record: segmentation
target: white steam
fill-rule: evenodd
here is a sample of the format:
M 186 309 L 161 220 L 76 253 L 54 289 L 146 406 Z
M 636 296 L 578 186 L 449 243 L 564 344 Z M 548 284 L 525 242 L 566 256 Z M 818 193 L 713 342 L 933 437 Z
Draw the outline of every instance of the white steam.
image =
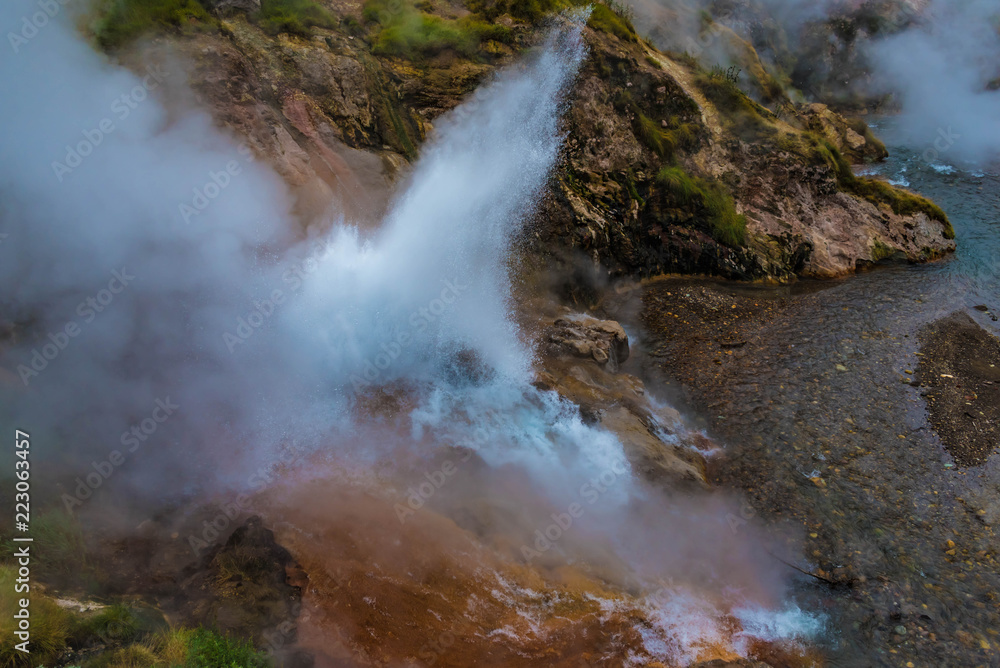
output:
M 579 16 L 558 26 L 537 53 L 504 73 L 443 119 L 379 229 L 367 236 L 341 220 L 316 239 L 295 239 L 285 187 L 275 173 L 196 110 L 168 115 L 157 94 L 165 88 L 157 77 L 183 77 L 177 66 L 136 75 L 111 65 L 79 39 L 62 14 L 0 63 L 0 113 L 8 128 L 0 136 L 0 234 L 1 324 L 16 323 L 2 350 L 4 411 L 34 438 L 40 458 L 64 458 L 85 476 L 91 461 L 122 450 L 129 469 L 115 480 L 164 495 L 200 485 L 237 482 L 287 440 L 367 456 L 452 444 L 477 450 L 489 474 L 464 478 L 474 492 L 488 490 L 508 508 L 514 547 L 535 540 L 534 531 L 587 504 L 577 530 L 544 556 L 571 561 L 591 557 L 648 581 L 677 574 L 708 588 L 724 583 L 748 592 L 738 600 L 772 604 L 781 586 L 772 566 L 762 566 L 753 540 L 733 539 L 723 500 L 676 502 L 664 510 L 664 499 L 637 481 L 615 436 L 583 423 L 575 406 L 531 386 L 532 353 L 510 315 L 509 251 L 555 164 L 560 144 L 559 119 L 563 100 L 585 55 Z M 384 427 L 365 404 L 379 387 L 397 394 L 410 434 Z M 18 0 L 0 8 L 0 25 L 14 29 L 37 9 L 34 2 Z M 460 507 L 471 497 L 458 482 L 439 497 Z
M 875 66 L 876 79 L 883 89 L 897 93 L 902 106 L 900 124 L 914 147 L 936 158 L 995 162 L 1000 156 L 1000 90 L 988 90 L 988 83 L 1000 79 L 1000 7 L 991 0 L 975 0 L 959 2 L 935 0 L 919 24 L 899 34 L 874 42 L 870 49 Z

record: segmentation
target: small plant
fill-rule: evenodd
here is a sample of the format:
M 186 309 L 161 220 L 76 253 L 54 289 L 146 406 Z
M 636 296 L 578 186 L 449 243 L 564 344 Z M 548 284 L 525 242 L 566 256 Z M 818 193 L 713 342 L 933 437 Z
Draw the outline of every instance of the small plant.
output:
M 741 69 L 734 65 L 724 70 L 720 65 L 715 65 L 709 74 L 709 77 L 714 80 L 727 82 L 735 86 L 739 84 L 739 77 L 742 72 Z

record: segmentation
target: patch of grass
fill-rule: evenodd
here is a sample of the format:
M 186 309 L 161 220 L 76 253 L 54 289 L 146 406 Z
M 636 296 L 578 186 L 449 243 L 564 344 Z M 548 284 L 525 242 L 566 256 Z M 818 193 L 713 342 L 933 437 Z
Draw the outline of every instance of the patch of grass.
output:
M 672 166 L 661 169 L 657 176 L 657 181 L 669 195 L 670 199 L 682 209 L 693 209 L 706 218 L 713 238 L 720 243 L 732 247 L 739 247 L 745 245 L 747 221 L 744 215 L 737 213 L 734 199 L 722 183 L 691 176 L 679 166 Z
M 436 54 L 446 49 L 451 49 L 467 57 L 476 55 L 485 41 L 513 42 L 513 32 L 505 26 L 492 24 L 473 17 L 467 17 L 457 20 L 447 19 L 420 11 L 410 3 L 398 4 L 384 0 L 367 0 L 362 14 L 367 21 L 379 24 L 380 28 L 373 40 L 373 52 L 377 54 L 403 57 L 411 60 Z
M 708 99 L 722 115 L 727 129 L 745 140 L 754 141 L 773 137 L 777 132 L 777 128 L 765 119 L 762 108 L 754 102 L 729 78 L 721 70 L 715 74 L 701 73 L 696 78 L 696 83 Z
M 36 576 L 51 583 L 62 583 L 70 579 L 78 581 L 81 574 L 89 571 L 83 535 L 77 520 L 66 512 L 56 509 L 43 512 L 33 519 L 32 527 L 36 556 L 33 561 Z
M 269 664 L 265 653 L 256 651 L 250 643 L 236 639 L 232 639 L 206 629 L 198 629 L 191 634 L 188 645 L 189 654 L 184 668 L 267 668 Z
M 674 139 L 671 135 L 661 130 L 661 125 L 641 113 L 638 113 L 634 124 L 637 136 L 643 144 L 663 159 L 667 159 L 673 156 L 676 146 Z
M 137 638 L 141 631 L 141 625 L 133 611 L 129 606 L 122 604 L 117 604 L 106 607 L 89 617 L 82 618 L 73 630 L 73 638 L 78 641 L 84 641 L 89 638 L 99 638 L 103 643 L 116 644 L 127 643 Z
M 158 655 L 155 648 L 151 643 L 136 643 L 107 652 L 103 653 L 95 659 L 87 662 L 85 668 L 154 668 L 165 667 L 171 664 L 165 664 Z
M 633 42 L 638 40 L 635 30 L 627 16 L 617 13 L 607 4 L 599 2 L 594 4 L 587 25 L 592 29 L 614 35 L 624 41 Z
M 825 141 L 820 141 L 816 151 L 819 160 L 823 161 L 834 171 L 838 184 L 842 190 L 856 195 L 876 205 L 886 204 L 897 215 L 908 216 L 923 212 L 932 220 L 940 222 L 944 229 L 943 236 L 947 239 L 954 239 L 955 235 L 954 230 L 945 212 L 934 202 L 922 196 L 893 186 L 882 180 L 855 176 L 850 165 L 835 146 Z
M 70 625 L 70 614 L 58 606 L 53 600 L 34 591 L 31 592 L 30 617 L 31 623 L 30 634 L 30 661 L 25 660 L 25 655 L 14 647 L 19 641 L 14 634 L 17 629 L 17 620 L 12 616 L 20 609 L 19 600 L 27 594 L 15 592 L 17 567 L 0 565 L 0 638 L 4 638 L 0 645 L 0 668 L 19 668 L 54 660 L 65 648 Z
M 617 109 L 632 116 L 634 134 L 641 143 L 663 160 L 670 160 L 679 148 L 690 150 L 697 146 L 699 127 L 691 123 L 683 123 L 677 116 L 673 116 L 665 123 L 656 121 L 645 115 L 633 97 L 626 91 L 617 96 L 615 103 Z
M 176 31 L 199 24 L 208 25 L 215 25 L 215 20 L 198 0 L 107 0 L 100 8 L 94 30 L 95 38 L 102 49 L 110 51 L 121 47 L 144 33 L 154 30 L 169 30 Z
M 309 38 L 312 34 L 311 27 L 317 27 L 332 29 L 337 27 L 337 20 L 324 8 L 312 0 L 262 0 L 260 10 L 253 16 L 253 20 L 267 33 L 271 35 L 282 33 L 287 33 Z

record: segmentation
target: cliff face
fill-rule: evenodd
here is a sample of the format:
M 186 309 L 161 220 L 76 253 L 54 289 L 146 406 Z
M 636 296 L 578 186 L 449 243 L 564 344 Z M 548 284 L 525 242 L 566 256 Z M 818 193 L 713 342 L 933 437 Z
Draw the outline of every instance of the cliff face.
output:
M 567 139 L 562 159 L 527 240 L 530 252 L 569 261 L 581 253 L 616 274 L 642 276 L 670 272 L 715 274 L 731 278 L 788 280 L 796 276 L 834 277 L 889 257 L 923 262 L 954 249 L 945 216 L 928 201 L 853 178 L 845 162 L 881 159 L 885 150 L 864 127 L 852 126 L 822 105 L 794 107 L 777 94 L 776 114 L 744 95 L 733 72 L 705 72 L 691 59 L 667 56 L 637 37 L 629 22 L 603 5 L 596 6 L 584 34 L 591 52 L 573 90 L 565 117 Z M 269 161 L 292 187 L 304 223 L 317 225 L 332 205 L 353 218 L 375 220 L 384 207 L 392 184 L 414 160 L 439 115 L 458 105 L 484 78 L 537 43 L 543 33 L 546 8 L 499 5 L 432 5 L 381 4 L 370 0 L 364 7 L 344 2 L 327 8 L 322 26 L 278 32 L 232 8 L 200 30 L 173 30 L 152 39 L 152 49 L 122 48 L 117 54 L 129 63 L 151 58 L 181 58 L 198 103 L 248 143 L 256 155 Z

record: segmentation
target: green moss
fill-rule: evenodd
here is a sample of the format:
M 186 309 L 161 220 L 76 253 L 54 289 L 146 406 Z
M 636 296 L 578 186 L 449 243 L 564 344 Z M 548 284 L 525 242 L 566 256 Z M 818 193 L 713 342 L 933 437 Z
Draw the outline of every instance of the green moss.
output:
M 373 83 L 371 89 L 377 121 L 382 142 L 390 146 L 404 155 L 411 160 L 415 158 L 417 154 L 415 142 L 411 138 L 411 131 L 415 131 L 412 125 L 412 120 L 409 124 L 400 114 L 398 97 L 386 90 L 386 85 L 380 67 L 375 59 L 368 57 L 362 61 L 369 78 Z
M 638 40 L 635 30 L 629 19 L 622 16 L 614 11 L 606 4 L 599 2 L 594 4 L 587 24 L 592 29 L 611 34 L 623 40 L 633 42 Z
M 99 6 L 97 19 L 94 25 L 94 35 L 101 49 L 112 50 L 120 47 L 144 33 L 156 30 L 167 30 L 176 31 L 199 24 L 211 26 L 215 24 L 215 20 L 197 0 L 107 0 Z
M 880 240 L 878 239 L 874 239 L 870 250 L 873 262 L 878 262 L 892 257 L 895 252 L 895 250 Z
M 696 77 L 696 83 L 708 99 L 720 113 L 728 130 L 745 140 L 755 141 L 773 137 L 778 129 L 764 118 L 765 110 L 746 96 L 729 77 L 702 73 Z
M 311 27 L 318 27 L 332 29 L 337 27 L 337 20 L 324 8 L 312 0 L 262 0 L 260 10 L 253 16 L 253 20 L 268 34 L 289 33 L 304 37 L 312 36 Z
M 646 116 L 633 97 L 627 92 L 621 92 L 615 100 L 615 107 L 620 111 L 633 117 L 633 132 L 640 142 L 663 160 L 670 160 L 678 149 L 690 150 L 696 147 L 699 141 L 700 126 L 692 123 L 684 123 L 676 116 L 672 116 L 666 123 L 658 122 Z
M 367 21 L 377 23 L 380 27 L 373 39 L 373 52 L 380 55 L 388 55 L 407 58 L 412 60 L 432 55 L 447 49 L 453 50 L 467 57 L 471 57 L 478 53 L 482 44 L 487 41 L 509 43 L 513 42 L 513 32 L 505 26 L 492 24 L 473 17 L 451 20 L 420 11 L 411 4 L 392 2 L 388 0 L 367 0 L 362 13 Z
M 734 199 L 722 183 L 691 176 L 679 166 L 672 166 L 661 169 L 657 176 L 657 181 L 677 207 L 683 209 L 691 209 L 706 219 L 713 238 L 720 243 L 732 247 L 739 247 L 745 244 L 747 222 L 744 215 L 737 213 Z
M 98 638 L 103 642 L 116 644 L 130 642 L 139 636 L 142 624 L 131 607 L 121 604 L 116 604 L 107 607 L 88 617 L 80 617 L 72 630 L 72 636 L 75 642 L 82 643 L 89 639 Z

